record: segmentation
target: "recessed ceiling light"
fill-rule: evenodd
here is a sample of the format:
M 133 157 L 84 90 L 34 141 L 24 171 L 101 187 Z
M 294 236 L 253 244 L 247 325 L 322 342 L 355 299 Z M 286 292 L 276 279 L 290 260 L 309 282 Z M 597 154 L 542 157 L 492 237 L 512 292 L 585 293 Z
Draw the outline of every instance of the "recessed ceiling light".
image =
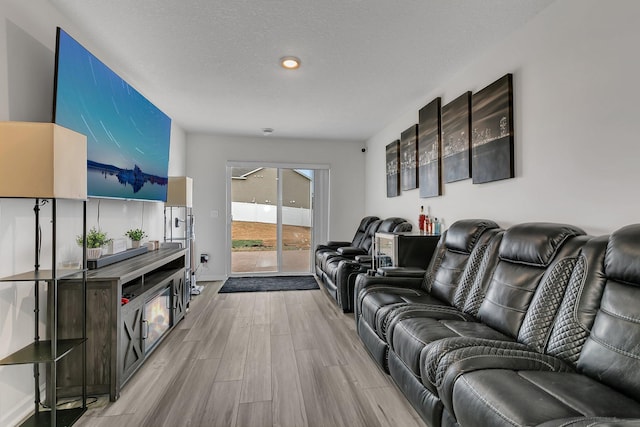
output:
M 292 56 L 281 57 L 280 62 L 281 66 L 286 69 L 291 69 L 291 70 L 299 68 L 301 64 L 301 62 L 299 58 Z

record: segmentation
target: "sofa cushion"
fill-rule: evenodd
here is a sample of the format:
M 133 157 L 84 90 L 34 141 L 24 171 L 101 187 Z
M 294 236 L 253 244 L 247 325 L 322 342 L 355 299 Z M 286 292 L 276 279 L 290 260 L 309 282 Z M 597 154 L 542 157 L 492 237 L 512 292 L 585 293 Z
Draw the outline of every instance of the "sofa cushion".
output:
M 470 220 L 461 220 L 457 221 L 448 229 L 445 244 L 448 249 L 461 252 L 468 254 L 471 252 L 482 235 L 488 230 L 498 228 L 498 226 L 495 222 L 488 220 L 481 220 L 474 219 Z
M 616 282 L 609 281 L 605 288 L 600 307 L 590 334 L 586 341 L 578 360 L 578 369 L 590 376 L 623 391 L 636 399 L 640 400 L 640 288 Z
M 580 371 L 596 379 L 627 394 L 635 399 L 640 401 L 640 247 L 640 224 L 619 229 L 611 235 L 607 246 L 604 264 L 604 276 L 606 280 L 602 297 L 593 326 L 578 359 L 577 365 Z
M 513 262 L 543 267 L 547 267 L 567 239 L 580 235 L 585 235 L 584 231 L 574 226 L 548 223 L 524 223 L 512 227 L 507 230 L 501 244 L 499 251 L 501 258 Z
M 376 231 L 381 232 L 392 232 L 411 231 L 411 224 L 407 222 L 404 218 L 394 217 L 391 217 L 384 219 Z
M 477 314 L 480 320 L 495 329 L 515 338 L 542 283 L 541 293 L 549 285 L 561 290 L 562 295 L 569 281 L 569 275 L 563 273 L 574 267 L 560 265 L 568 262 L 573 265 L 582 247 L 589 238 L 563 224 L 532 223 L 512 227 L 505 232 L 499 250 L 500 260 L 493 272 L 486 277 L 489 281 L 486 295 Z M 547 299 L 538 297 L 538 303 L 544 305 Z M 539 258 L 540 262 L 534 263 L 534 258 Z M 534 331 L 538 337 L 540 331 Z M 553 259 L 546 259 L 552 255 Z
M 509 341 L 513 339 L 481 323 L 455 320 L 441 320 L 432 318 L 414 317 L 402 320 L 389 329 L 387 339 L 392 350 L 412 372 L 416 377 L 421 378 L 420 355 L 425 346 L 443 338 L 458 337 L 474 337 Z
M 352 241 L 350 245 L 345 246 L 359 246 L 366 237 L 366 233 L 370 224 L 379 219 L 377 216 L 367 216 L 362 219 Z
M 376 326 L 381 318 L 385 317 L 387 311 L 400 304 L 413 303 L 444 305 L 444 303 L 418 289 L 407 288 L 387 287 L 381 286 L 376 288 L 377 292 L 372 292 L 362 301 L 361 310 L 362 319 L 372 327 L 378 333 L 378 329 Z
M 464 373 L 456 383 L 453 392 L 453 407 L 454 415 L 460 425 L 486 425 L 496 426 L 537 425 L 550 420 L 581 416 L 603 416 L 636 417 L 640 416 L 640 404 L 618 392 L 586 376 L 574 373 L 519 371 L 491 369 Z
M 621 228 L 611 235 L 607 249 L 605 260 L 605 269 L 607 278 L 633 285 L 640 286 L 640 224 L 636 224 Z
M 569 363 L 575 367 L 580 353 L 592 327 L 599 306 L 606 281 L 603 268 L 604 264 L 604 258 L 608 242 L 608 236 L 590 239 L 583 247 L 577 260 L 562 302 L 555 317 L 554 323 L 546 346 L 545 353 L 555 356 Z

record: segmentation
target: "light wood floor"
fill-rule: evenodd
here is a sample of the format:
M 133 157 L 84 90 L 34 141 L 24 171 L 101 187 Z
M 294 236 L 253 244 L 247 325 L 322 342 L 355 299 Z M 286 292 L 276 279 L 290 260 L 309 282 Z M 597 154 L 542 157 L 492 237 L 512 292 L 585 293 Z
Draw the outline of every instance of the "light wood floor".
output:
M 81 427 L 137 426 L 239 426 L 243 427 L 276 426 L 385 426 L 425 426 L 388 377 L 379 370 L 358 339 L 352 315 L 344 315 L 322 290 L 257 293 L 218 294 L 219 282 L 205 283 L 205 292 L 192 300 L 189 314 L 171 333 L 123 389 L 119 400 L 102 407 L 90 408 L 77 424 Z

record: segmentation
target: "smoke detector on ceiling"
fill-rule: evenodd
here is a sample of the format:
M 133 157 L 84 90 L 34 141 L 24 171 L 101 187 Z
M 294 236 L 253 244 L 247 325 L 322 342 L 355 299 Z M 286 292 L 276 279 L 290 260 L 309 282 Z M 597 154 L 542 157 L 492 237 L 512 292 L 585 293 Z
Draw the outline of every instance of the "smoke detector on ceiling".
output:
M 268 136 L 272 134 L 274 131 L 274 129 L 272 128 L 262 128 L 262 131 L 264 136 Z

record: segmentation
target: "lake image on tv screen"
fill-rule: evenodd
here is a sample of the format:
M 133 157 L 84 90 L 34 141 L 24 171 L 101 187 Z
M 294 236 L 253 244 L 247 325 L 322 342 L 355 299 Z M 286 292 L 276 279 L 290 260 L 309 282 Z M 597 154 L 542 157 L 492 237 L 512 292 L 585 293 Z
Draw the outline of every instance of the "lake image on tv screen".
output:
M 57 50 L 57 72 L 55 102 L 55 123 L 74 130 L 87 136 L 88 173 L 88 195 L 95 197 L 101 197 L 165 201 L 167 188 L 171 119 L 167 116 L 70 36 L 60 29 Z

